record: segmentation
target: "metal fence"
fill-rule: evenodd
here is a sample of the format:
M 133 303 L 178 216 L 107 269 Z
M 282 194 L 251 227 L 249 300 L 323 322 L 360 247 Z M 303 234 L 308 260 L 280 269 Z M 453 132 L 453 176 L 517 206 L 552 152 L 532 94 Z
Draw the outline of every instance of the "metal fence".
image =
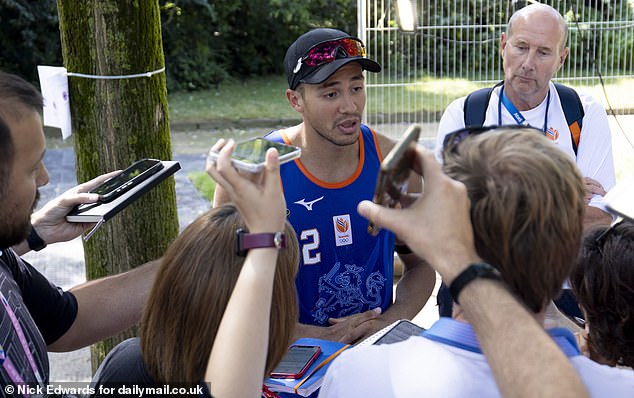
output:
M 397 0 L 358 0 L 358 35 L 366 43 L 369 57 L 378 61 L 383 67 L 382 73 L 366 75 L 368 98 L 365 118 L 369 124 L 399 125 L 416 122 L 427 125 L 428 134 L 435 135 L 435 126 L 445 108 L 453 99 L 465 95 L 479 87 L 492 85 L 503 78 L 501 59 L 499 55 L 499 37 L 512 13 L 526 3 L 515 1 L 453 0 L 412 0 L 418 20 L 415 33 L 404 33 L 398 28 L 396 9 Z M 617 114 L 634 114 L 634 39 L 634 0 L 612 0 L 587 2 L 556 1 L 551 3 L 568 21 L 569 30 L 568 45 L 570 54 L 555 80 L 592 94 Z

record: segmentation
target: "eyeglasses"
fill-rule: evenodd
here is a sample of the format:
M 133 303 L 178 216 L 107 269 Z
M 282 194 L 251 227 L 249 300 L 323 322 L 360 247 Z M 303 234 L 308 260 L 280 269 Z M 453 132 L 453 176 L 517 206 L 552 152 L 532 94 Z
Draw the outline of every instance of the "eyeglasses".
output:
M 366 53 L 363 43 L 359 40 L 354 38 L 345 38 L 337 40 L 324 42 L 315 45 L 302 57 L 298 59 L 297 65 L 294 70 L 294 74 L 298 72 L 303 64 L 312 68 L 324 64 L 332 62 L 338 58 L 357 57 L 365 57 Z
M 626 220 L 624 218 L 620 218 L 617 222 L 613 223 L 610 227 L 606 229 L 598 235 L 595 239 L 595 243 L 599 250 L 601 254 L 602 256 L 603 254 L 602 248 L 608 236 L 614 232 L 611 232 Z
M 526 129 L 542 135 L 544 135 L 543 131 L 530 126 L 516 125 L 492 125 L 488 126 L 470 126 L 457 130 L 446 135 L 443 141 L 443 158 L 445 153 L 455 153 L 460 142 L 461 142 L 468 137 L 473 135 L 477 135 L 501 128 L 513 130 L 518 129 Z

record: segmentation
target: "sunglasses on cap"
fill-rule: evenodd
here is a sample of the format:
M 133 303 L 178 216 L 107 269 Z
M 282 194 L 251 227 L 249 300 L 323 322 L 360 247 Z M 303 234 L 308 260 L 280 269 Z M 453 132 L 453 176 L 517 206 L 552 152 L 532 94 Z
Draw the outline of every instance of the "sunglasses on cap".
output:
M 341 58 L 356 57 L 365 57 L 366 54 L 364 46 L 360 40 L 353 38 L 345 38 L 341 39 L 323 42 L 315 45 L 309 49 L 305 55 L 298 59 L 297 64 L 293 73 L 298 73 L 302 65 L 305 65 L 312 68 L 321 65 L 332 62 L 337 59 Z
M 522 129 L 533 131 L 538 134 L 544 135 L 543 131 L 530 126 L 516 125 L 503 125 L 501 126 L 495 125 L 489 126 L 469 126 L 452 132 L 446 135 L 443 141 L 443 158 L 445 153 L 455 153 L 459 144 L 465 139 L 470 136 L 477 135 L 502 128 L 511 130 Z

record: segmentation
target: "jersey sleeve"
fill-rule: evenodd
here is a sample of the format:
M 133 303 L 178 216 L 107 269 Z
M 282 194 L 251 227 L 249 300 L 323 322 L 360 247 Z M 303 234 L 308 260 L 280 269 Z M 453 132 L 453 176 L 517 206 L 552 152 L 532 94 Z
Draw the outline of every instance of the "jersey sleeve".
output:
M 29 263 L 14 255 L 15 261 L 11 261 L 14 278 L 22 293 L 22 298 L 45 341 L 47 345 L 51 344 L 61 337 L 72 325 L 76 317 L 78 308 L 76 299 L 71 292 L 64 291 L 50 282 Z

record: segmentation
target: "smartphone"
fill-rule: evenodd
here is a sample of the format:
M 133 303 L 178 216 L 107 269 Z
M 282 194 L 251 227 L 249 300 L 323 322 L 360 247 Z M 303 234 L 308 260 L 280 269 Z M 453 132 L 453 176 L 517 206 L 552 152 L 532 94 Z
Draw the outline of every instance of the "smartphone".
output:
M 417 336 L 421 334 L 425 329 L 417 325 L 410 321 L 406 320 L 401 320 L 391 329 L 374 343 L 374 345 L 390 344 L 406 340 L 407 339 L 412 336 Z
M 301 149 L 298 147 L 270 141 L 263 138 L 254 138 L 249 140 L 236 143 L 234 150 L 231 156 L 234 167 L 248 172 L 255 173 L 259 172 L 264 168 L 265 154 L 269 148 L 276 148 L 279 155 L 280 164 L 288 162 L 301 156 Z M 215 161 L 219 154 L 215 152 L 210 152 L 207 158 L 211 161 Z
M 388 207 L 395 207 L 399 202 L 401 195 L 407 192 L 407 187 L 409 179 L 411 166 L 414 158 L 417 144 L 421 129 L 420 125 L 414 124 L 408 128 L 400 139 L 384 159 L 381 164 L 373 197 L 373 202 Z M 368 231 L 372 236 L 377 235 L 380 229 L 370 222 L 368 226 Z
M 88 192 L 95 193 L 99 195 L 99 202 L 109 202 L 116 198 L 134 186 L 145 180 L 163 168 L 163 164 L 160 160 L 152 159 L 142 159 L 135 162 L 119 174 L 107 180 Z
M 303 345 L 292 345 L 276 367 L 271 373 L 271 378 L 297 379 L 303 376 L 307 370 L 315 361 L 321 353 L 321 349 L 319 346 Z

